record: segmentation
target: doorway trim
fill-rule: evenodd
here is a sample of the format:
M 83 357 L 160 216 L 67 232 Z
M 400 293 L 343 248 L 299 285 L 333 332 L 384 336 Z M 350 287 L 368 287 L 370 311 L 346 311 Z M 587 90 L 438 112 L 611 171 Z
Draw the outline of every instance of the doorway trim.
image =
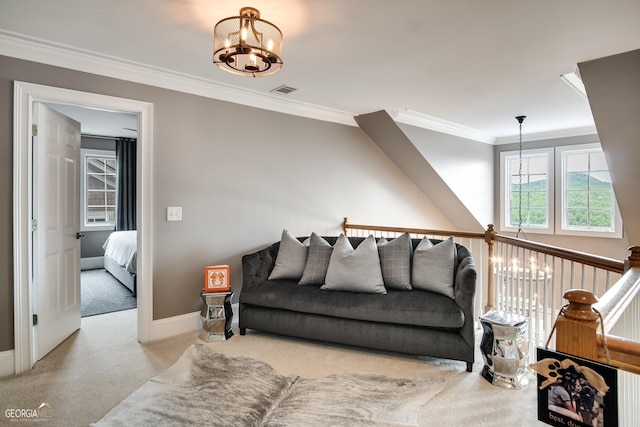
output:
M 32 195 L 32 148 L 33 102 L 68 104 L 83 107 L 119 111 L 136 114 L 139 122 L 137 154 L 138 180 L 137 184 L 138 254 L 137 262 L 138 270 L 137 285 L 138 293 L 138 341 L 144 343 L 151 339 L 153 289 L 152 284 L 152 242 L 153 218 L 152 214 L 153 140 L 153 103 L 24 82 L 14 81 L 14 142 L 13 183 L 14 303 L 14 350 L 16 374 L 30 370 L 33 365 L 33 331 L 32 324 L 33 306 L 32 302 L 33 284 L 31 280 L 33 267 L 31 229 L 31 220 L 33 216 Z

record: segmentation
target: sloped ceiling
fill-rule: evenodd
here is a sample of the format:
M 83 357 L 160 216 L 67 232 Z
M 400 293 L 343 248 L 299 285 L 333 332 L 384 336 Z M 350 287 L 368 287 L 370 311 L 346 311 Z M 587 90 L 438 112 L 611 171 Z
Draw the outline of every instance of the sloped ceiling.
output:
M 484 231 L 482 225 L 449 186 L 441 176 L 397 125 L 385 110 L 356 117 L 356 121 L 360 127 L 403 172 L 446 216 L 456 229 L 466 231 Z M 489 194 L 491 194 L 492 182 L 488 183 Z
M 624 53 L 578 64 L 585 85 L 598 132 L 611 174 L 615 193 L 622 216 L 625 220 L 624 227 L 629 242 L 640 242 L 640 221 L 636 220 L 640 212 L 640 49 Z

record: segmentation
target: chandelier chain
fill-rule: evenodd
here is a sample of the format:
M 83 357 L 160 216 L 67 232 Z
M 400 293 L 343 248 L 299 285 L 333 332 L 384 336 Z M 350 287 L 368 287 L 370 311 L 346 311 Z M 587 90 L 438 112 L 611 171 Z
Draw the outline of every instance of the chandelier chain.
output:
M 518 228 L 516 236 L 517 239 L 522 233 L 525 238 L 527 237 L 522 229 L 522 197 L 523 175 L 523 160 L 522 149 L 523 145 L 522 136 L 522 124 L 526 116 L 517 116 L 516 118 L 519 123 L 519 170 L 518 175 L 519 179 L 518 192 Z

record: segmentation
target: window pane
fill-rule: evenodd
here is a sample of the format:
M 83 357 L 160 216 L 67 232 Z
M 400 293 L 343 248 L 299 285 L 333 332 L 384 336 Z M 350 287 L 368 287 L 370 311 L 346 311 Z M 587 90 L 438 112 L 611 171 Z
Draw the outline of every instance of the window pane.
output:
M 95 224 L 96 223 L 106 223 L 106 213 L 104 207 L 87 207 L 87 222 Z
M 531 209 L 529 212 L 529 224 L 533 226 L 547 226 L 547 212 L 546 208 L 544 209 Z
M 532 192 L 531 194 L 530 192 L 529 202 L 529 206 L 532 208 L 546 208 L 547 206 L 547 196 L 546 192 Z
M 87 205 L 92 206 L 97 206 L 104 205 L 105 203 L 105 193 L 102 191 L 88 191 L 87 194 Z
M 106 190 L 108 190 L 115 191 L 116 187 L 116 176 L 114 175 L 112 176 L 106 176 L 105 185 Z
M 534 191 L 546 191 L 547 183 L 547 178 L 546 174 L 531 174 L 533 175 L 529 175 L 530 190 Z
M 104 176 L 96 175 L 89 175 L 87 178 L 87 188 L 91 190 L 100 189 L 104 189 L 105 187 L 104 180 Z
M 588 208 L 589 204 L 589 193 L 585 191 L 572 191 L 567 193 L 567 206 L 570 208 Z
M 605 230 L 609 230 L 612 229 L 613 220 L 612 215 L 612 210 L 591 210 L 590 226 L 593 228 Z
M 114 192 L 107 192 L 105 193 L 106 199 L 106 205 L 115 206 L 116 204 L 116 193 Z
M 605 157 L 603 152 L 592 152 L 590 156 L 590 171 L 608 171 L 608 168 Z
M 569 172 L 579 171 L 583 172 L 589 170 L 589 153 L 566 153 L 566 171 Z
M 568 172 L 567 175 L 567 182 L 566 186 L 567 190 L 587 190 L 589 186 L 589 181 L 588 176 L 583 172 Z
M 518 208 L 513 209 L 512 207 L 511 212 L 510 224 L 513 226 L 518 226 L 519 222 L 519 212 Z M 524 214 L 523 217 L 524 219 Z
M 587 227 L 589 219 L 588 218 L 588 209 L 567 209 L 567 225 L 571 227 Z
M 547 161 L 546 157 L 534 157 L 529 159 L 529 173 L 531 174 L 546 175 L 547 171 Z
M 593 191 L 589 193 L 589 207 L 593 209 L 611 209 L 613 206 L 613 198 L 611 192 L 603 191 Z
M 595 172 L 591 172 L 591 186 L 593 187 L 608 188 L 612 187 L 610 175 L 608 171 L 597 171 Z
M 116 212 L 116 208 L 114 207 L 107 207 L 106 209 L 106 213 L 107 217 L 106 218 L 106 222 L 113 224 L 115 224 Z
M 87 157 L 87 174 L 94 174 L 98 173 L 100 174 L 104 173 L 105 169 L 104 160 L 100 158 L 91 157 Z
M 105 163 L 106 165 L 105 170 L 109 173 L 116 174 L 116 159 L 114 158 L 112 159 L 105 159 Z
M 509 175 L 516 176 L 518 175 L 519 171 L 519 160 L 520 159 L 513 157 L 508 160 L 508 170 Z

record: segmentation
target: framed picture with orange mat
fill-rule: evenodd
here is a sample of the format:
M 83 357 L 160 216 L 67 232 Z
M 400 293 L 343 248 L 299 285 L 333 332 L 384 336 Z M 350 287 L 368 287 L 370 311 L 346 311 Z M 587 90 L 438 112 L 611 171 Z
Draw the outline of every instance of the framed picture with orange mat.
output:
M 229 266 L 226 265 L 205 266 L 204 285 L 204 292 L 227 292 L 230 290 L 229 277 Z

